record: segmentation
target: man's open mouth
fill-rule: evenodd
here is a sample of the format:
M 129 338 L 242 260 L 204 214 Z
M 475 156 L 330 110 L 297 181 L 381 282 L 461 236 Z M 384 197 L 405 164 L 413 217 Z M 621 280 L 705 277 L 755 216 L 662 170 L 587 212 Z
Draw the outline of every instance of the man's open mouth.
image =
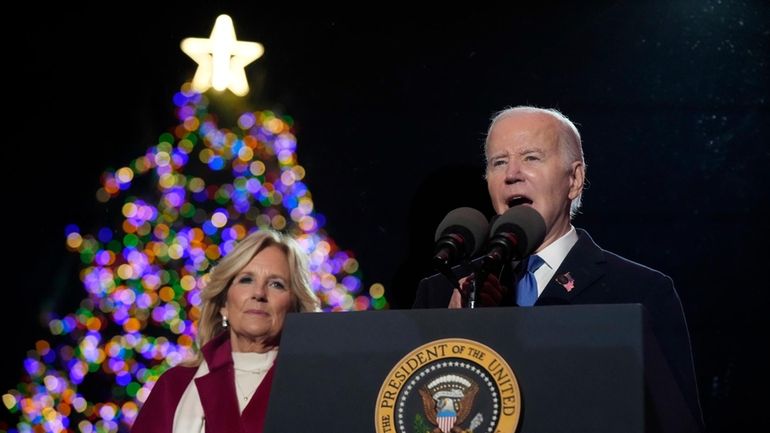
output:
M 533 201 L 527 197 L 523 196 L 514 196 L 507 201 L 508 208 L 512 208 L 519 205 L 526 204 L 530 205 L 534 202 Z

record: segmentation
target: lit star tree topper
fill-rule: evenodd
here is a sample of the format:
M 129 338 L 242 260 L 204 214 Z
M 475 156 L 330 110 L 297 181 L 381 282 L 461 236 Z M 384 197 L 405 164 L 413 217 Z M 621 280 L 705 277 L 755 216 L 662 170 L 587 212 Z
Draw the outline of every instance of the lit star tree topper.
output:
M 51 335 L 36 341 L 23 363 L 24 371 L 19 384 L 2 395 L 2 403 L 11 414 L 18 414 L 19 422 L 15 429 L 0 421 L 0 433 L 64 432 L 111 433 L 128 432 L 161 373 L 196 354 L 197 325 L 202 309 L 201 291 L 213 266 L 251 232 L 267 228 L 283 231 L 295 238 L 307 254 L 311 285 L 326 312 L 388 308 L 383 286 L 377 282 L 365 293 L 358 262 L 352 252 L 340 248 L 324 229 L 325 217 L 316 211 L 304 169 L 299 163 L 293 118 L 266 110 L 245 110 L 232 123 L 209 111 L 210 99 L 219 96 L 200 93 L 186 83 L 173 97 L 178 124 L 161 133 L 141 154 L 117 170 L 106 169 L 96 196 L 108 217 L 102 226 L 85 231 L 73 224 L 65 227 L 66 247 L 80 256 L 83 298 L 75 312 L 50 311 L 46 317 Z M 230 18 L 219 18 L 210 40 L 190 42 L 197 50 L 203 76 L 216 76 L 217 53 L 227 53 L 229 71 L 238 66 L 242 83 L 226 81 L 234 93 L 247 90 L 243 67 L 258 56 L 252 50 L 251 57 L 235 54 L 237 45 Z
M 245 96 L 249 90 L 244 67 L 259 58 L 264 52 L 263 46 L 258 42 L 237 41 L 232 19 L 226 15 L 220 15 L 216 20 L 209 38 L 186 38 L 181 43 L 181 49 L 199 64 L 192 83 L 193 89 L 202 93 L 212 87 L 220 92 L 229 88 L 236 96 Z

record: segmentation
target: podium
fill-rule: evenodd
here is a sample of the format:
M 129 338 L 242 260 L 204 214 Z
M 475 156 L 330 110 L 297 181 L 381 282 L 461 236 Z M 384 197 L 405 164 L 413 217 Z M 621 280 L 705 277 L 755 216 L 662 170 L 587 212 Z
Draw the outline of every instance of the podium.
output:
M 317 432 L 412 432 L 418 430 L 436 431 L 438 419 L 449 420 L 461 431 L 572 432 L 681 432 L 698 431 L 649 329 L 644 308 L 638 304 L 550 306 L 529 308 L 486 308 L 470 310 L 407 310 L 290 314 L 285 322 L 264 432 L 312 431 Z M 496 366 L 507 363 L 514 379 Z M 474 409 L 463 409 L 470 406 L 467 396 L 472 394 Z M 456 418 L 442 418 L 441 413 L 453 413 Z M 517 385 L 518 393 L 512 393 L 511 384 Z M 437 380 L 429 378 L 430 374 L 441 374 Z

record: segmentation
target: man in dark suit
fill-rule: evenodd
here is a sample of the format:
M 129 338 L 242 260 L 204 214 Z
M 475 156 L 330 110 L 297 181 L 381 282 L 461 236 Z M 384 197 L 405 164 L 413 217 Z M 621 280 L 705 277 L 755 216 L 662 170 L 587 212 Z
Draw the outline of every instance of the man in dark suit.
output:
M 521 305 L 640 303 L 647 308 L 654 333 L 687 405 L 698 425 L 703 427 L 687 327 L 680 300 L 669 276 L 601 249 L 584 230 L 573 228 L 571 219 L 580 207 L 586 169 L 579 132 L 573 123 L 558 111 L 531 107 L 516 107 L 503 110 L 494 117 L 489 128 L 485 145 L 487 185 L 496 212 L 500 215 L 513 206 L 531 206 L 542 215 L 546 226 L 545 240 L 528 259 L 505 266 L 500 274 L 489 276 L 480 291 L 479 298 L 482 306 Z M 414 308 L 458 308 L 462 306 L 465 294 L 453 288 L 443 274 L 423 279 L 417 293 Z M 532 294 L 528 297 L 522 284 L 526 279 Z M 470 280 L 466 278 L 461 281 L 461 289 L 464 293 Z M 526 278 L 528 267 L 531 274 Z

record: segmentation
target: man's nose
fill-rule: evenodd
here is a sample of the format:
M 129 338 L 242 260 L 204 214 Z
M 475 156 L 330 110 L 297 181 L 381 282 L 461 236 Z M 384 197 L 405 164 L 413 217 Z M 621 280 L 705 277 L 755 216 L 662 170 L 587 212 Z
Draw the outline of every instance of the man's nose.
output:
M 506 183 L 514 183 L 521 180 L 521 165 L 516 161 L 509 161 L 507 165 L 506 164 L 505 179 Z

